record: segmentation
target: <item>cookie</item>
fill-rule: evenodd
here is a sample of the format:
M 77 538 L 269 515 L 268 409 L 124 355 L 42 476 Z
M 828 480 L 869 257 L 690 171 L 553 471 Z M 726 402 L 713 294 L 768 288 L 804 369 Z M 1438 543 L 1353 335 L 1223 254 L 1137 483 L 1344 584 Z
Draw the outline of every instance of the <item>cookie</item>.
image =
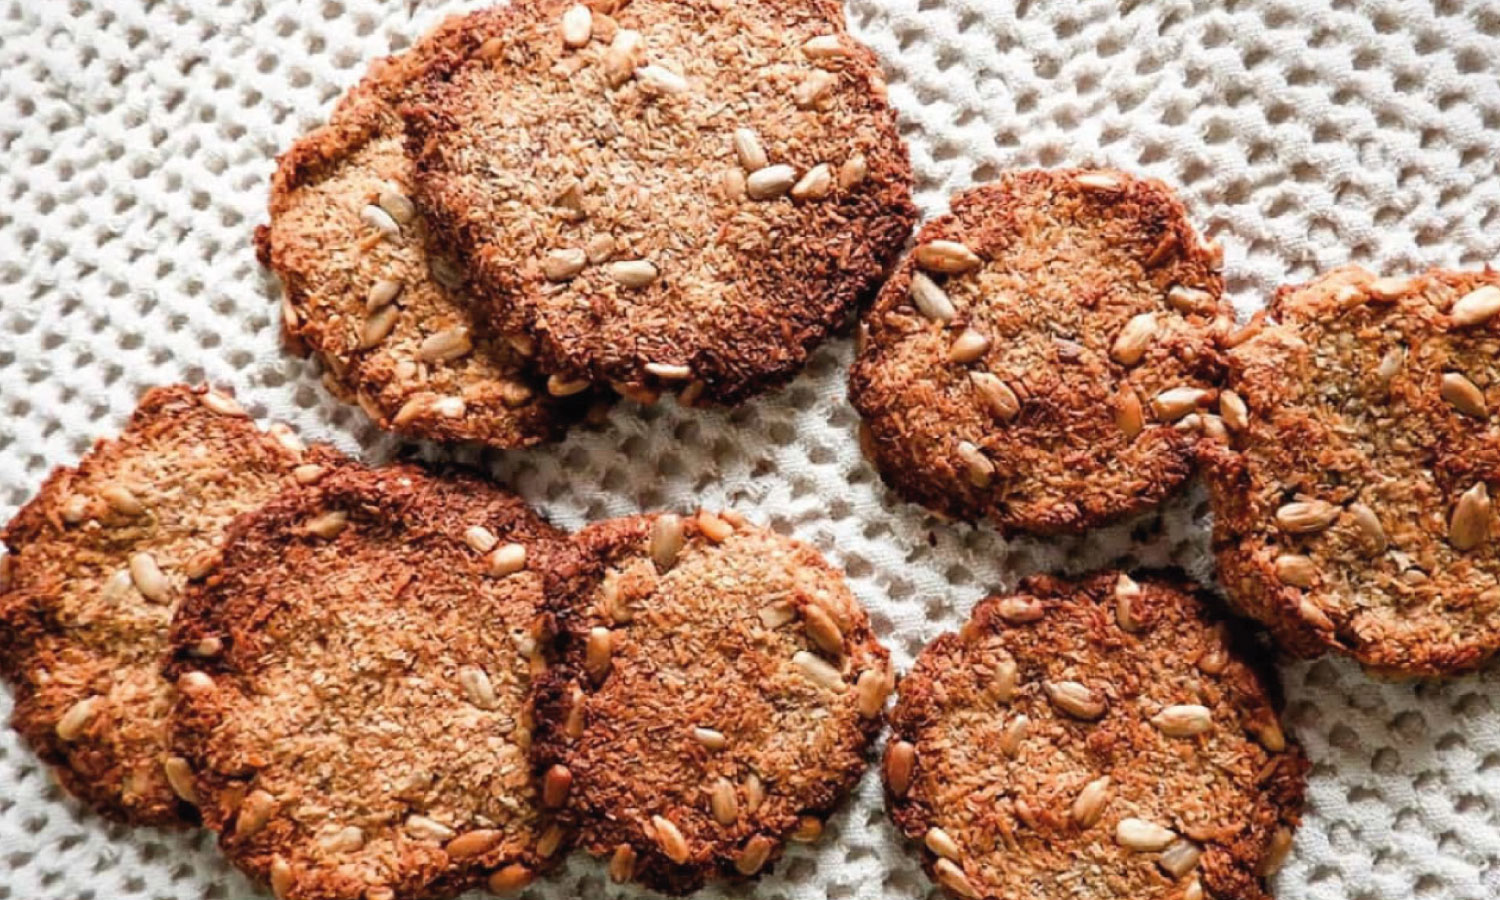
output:
M 452 20 L 408 53 L 383 60 L 339 103 L 329 123 L 299 140 L 279 158 L 271 189 L 269 225 L 256 232 L 260 259 L 277 273 L 285 286 L 282 313 L 285 337 L 313 351 L 325 365 L 325 383 L 340 399 L 358 403 L 378 425 L 410 437 L 481 442 L 499 448 L 524 447 L 557 437 L 580 403 L 552 397 L 525 357 L 526 343 L 513 346 L 472 316 L 460 272 L 435 243 L 426 222 L 411 202 L 413 170 L 404 148 L 404 127 L 394 108 L 442 35 L 453 26 Z
M 929 223 L 863 319 L 860 351 L 850 374 L 850 398 L 864 419 L 863 444 L 887 483 L 902 496 L 952 518 L 989 518 L 1005 532 L 1057 533 L 1082 531 L 1151 508 L 1189 476 L 1197 430 L 1221 431 L 1222 422 L 1208 414 L 1223 365 L 1215 334 L 1227 329 L 1233 314 L 1221 297 L 1220 253 L 1194 233 L 1182 205 L 1164 184 L 1111 170 L 1013 171 L 953 199 L 952 212 Z
M 580 845 L 607 859 L 610 877 L 619 883 L 633 878 L 665 894 L 686 894 L 713 878 L 741 881 L 769 871 L 788 841 L 816 840 L 824 819 L 862 775 L 867 748 L 880 727 L 891 678 L 887 653 L 871 632 L 867 616 L 838 573 L 813 548 L 750 525 L 733 512 L 680 517 L 671 513 L 597 523 L 577 535 L 586 563 L 561 631 L 567 640 L 559 664 L 538 687 L 538 730 L 532 752 L 547 792 L 578 831 Z
M 1263 900 L 1269 896 L 1263 880 L 1285 861 L 1303 805 L 1307 759 L 1279 728 L 1275 677 L 1250 648 L 1230 639 L 1235 626 L 1216 620 L 1199 600 L 1171 582 L 1104 572 L 1075 582 L 1048 577 L 1026 579 L 1015 594 L 992 596 L 979 603 L 961 632 L 944 634 L 927 647 L 901 685 L 883 765 L 888 810 L 902 833 L 922 845 L 923 867 L 951 896 L 961 898 L 1066 897 L 1147 900 Z
M 284 495 L 234 524 L 218 574 L 188 597 L 173 626 L 174 666 L 180 698 L 173 712 L 174 745 L 191 771 L 206 825 L 220 832 L 220 848 L 231 861 L 285 900 L 448 897 L 484 882 L 497 891 L 518 888 L 559 854 L 566 837 L 543 813 L 527 756 L 533 722 L 529 694 L 533 676 L 544 668 L 552 617 L 549 586 L 569 544 L 519 499 L 475 476 L 431 474 L 409 465 L 374 470 L 352 467 L 331 473 L 314 486 Z
M 1308 656 L 1330 651 L 1349 654 L 1369 668 L 1392 674 L 1439 675 L 1473 670 L 1500 649 L 1500 531 L 1493 500 L 1500 484 L 1500 273 L 1433 270 L 1413 277 L 1379 277 L 1352 265 L 1278 292 L 1269 310 L 1273 321 L 1256 320 L 1229 354 L 1229 388 L 1219 401 L 1233 446 L 1206 445 L 1204 469 L 1214 511 L 1214 546 L 1225 591 L 1244 612 L 1266 623 L 1286 649 Z
M 119 438 L 99 441 L 75 468 L 58 467 L 0 535 L 9 552 L 0 561 L 0 673 L 12 684 L 15 700 L 12 722 L 67 790 L 110 818 L 143 825 L 170 825 L 197 821 L 179 763 L 169 752 L 167 721 L 174 690 L 160 675 L 171 618 L 187 585 L 213 572 L 222 530 L 235 515 L 254 509 L 285 486 L 316 477 L 337 455 L 323 448 L 307 449 L 285 425 L 262 433 L 229 396 L 204 389 L 175 386 L 148 391 Z
M 681 390 L 683 400 L 734 403 L 791 377 L 811 352 L 875 286 L 915 222 L 910 167 L 875 55 L 846 33 L 841 5 L 831 0 L 635 0 L 629 3 L 527 0 L 471 16 L 431 67 L 423 90 L 404 108 L 417 168 L 417 201 L 465 258 L 486 315 L 502 333 L 523 332 L 537 338 L 540 365 L 563 383 L 606 382 L 633 399 L 651 401 L 663 390 Z

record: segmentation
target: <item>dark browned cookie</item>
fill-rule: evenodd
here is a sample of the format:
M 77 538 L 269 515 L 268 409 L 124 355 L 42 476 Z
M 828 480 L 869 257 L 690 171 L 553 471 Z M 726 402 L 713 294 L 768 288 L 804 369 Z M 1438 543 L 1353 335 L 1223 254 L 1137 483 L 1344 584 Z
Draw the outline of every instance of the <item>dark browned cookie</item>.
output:
M 179 699 L 172 716 L 174 746 L 191 767 L 205 823 L 220 832 L 220 847 L 230 860 L 284 900 L 343 900 L 447 897 L 484 882 L 497 891 L 522 887 L 562 849 L 566 836 L 542 814 L 527 754 L 533 722 L 529 693 L 550 644 L 555 573 L 577 568 L 563 563 L 572 545 L 519 499 L 483 479 L 401 465 L 374 470 L 351 466 L 328 474 L 314 486 L 283 494 L 258 512 L 235 521 L 218 574 L 186 600 L 171 630 Z
M 981 601 L 960 633 L 943 635 L 926 648 L 900 688 L 884 763 L 888 811 L 904 834 L 923 845 L 923 865 L 955 898 L 1125 898 L 1143 900 L 1265 900 L 1264 880 L 1286 859 L 1303 804 L 1307 760 L 1280 730 L 1275 676 L 1195 597 L 1169 583 L 1104 572 L 1076 582 L 1041 576 L 1023 581 L 1016 593 Z
M 171 617 L 187 584 L 213 571 L 224 526 L 236 515 L 251 510 L 297 479 L 314 479 L 337 455 L 322 448 L 307 449 L 285 425 L 263 434 L 229 396 L 204 389 L 175 386 L 148 391 L 120 437 L 97 443 L 76 468 L 59 467 L 0 534 L 9 552 L 0 561 L 0 672 L 15 688 L 14 724 L 66 789 L 110 817 L 139 824 L 166 825 L 195 821 L 189 779 L 169 750 L 167 718 L 175 691 L 160 675 Z
M 1338 650 L 1381 672 L 1415 675 L 1449 674 L 1474 669 L 1500 649 L 1500 529 L 1492 499 L 1500 484 L 1500 273 L 1432 271 L 1419 276 L 1379 278 L 1352 265 L 1278 292 L 1269 311 L 1278 324 L 1253 323 L 1229 356 L 1230 382 L 1219 404 L 1233 439 L 1232 448 L 1205 445 L 1205 470 L 1215 513 L 1214 541 L 1222 583 L 1239 608 L 1266 623 L 1288 649 L 1308 656 Z
M 953 199 L 952 212 L 923 226 L 912 254 L 901 264 L 863 320 L 862 347 L 851 373 L 851 400 L 865 418 L 864 447 L 889 484 L 903 496 L 948 516 L 971 519 L 987 516 L 1005 532 L 1078 532 L 1154 506 L 1188 477 L 1196 431 L 1223 432 L 1220 420 L 1208 414 L 1223 364 L 1215 339 L 1233 320 L 1222 293 L 1218 248 L 1207 246 L 1188 224 L 1184 208 L 1165 185 L 1112 170 L 1015 171 Z
M 662 389 L 681 390 L 684 399 L 732 403 L 789 378 L 879 279 L 907 236 L 915 217 L 909 164 L 874 54 L 848 35 L 837 0 L 642 0 L 580 4 L 568 0 L 524 0 L 471 16 L 429 73 L 426 89 L 404 110 L 418 169 L 418 197 L 436 227 L 463 252 L 488 317 L 503 332 L 528 332 L 538 340 L 540 365 L 562 386 L 605 381 L 636 400 L 652 401 Z
M 565 623 L 566 648 L 561 663 L 539 686 L 537 738 L 532 751 L 548 797 L 579 830 L 580 845 L 609 860 L 609 874 L 617 883 L 635 879 L 665 893 L 685 894 L 715 877 L 740 881 L 768 871 L 788 840 L 815 840 L 825 818 L 863 773 L 867 748 L 880 726 L 891 678 L 887 654 L 872 635 L 867 616 L 841 577 L 815 550 L 726 514 L 666 515 L 613 520 L 589 527 L 576 538 L 585 552 L 585 577 Z
M 376 62 L 365 79 L 339 103 L 329 123 L 301 139 L 279 158 L 271 189 L 270 224 L 256 233 L 261 260 L 277 272 L 284 284 L 283 321 L 286 337 L 313 350 L 325 365 L 325 384 L 337 397 L 359 404 L 378 425 L 413 437 L 477 441 L 504 448 L 528 446 L 556 436 L 577 403 L 560 404 L 545 391 L 545 379 L 534 374 L 524 356 L 526 342 L 513 346 L 473 319 L 457 268 L 437 253 L 426 223 L 409 200 L 414 171 L 404 149 L 405 131 L 394 107 L 455 20 L 451 20 L 409 53 Z

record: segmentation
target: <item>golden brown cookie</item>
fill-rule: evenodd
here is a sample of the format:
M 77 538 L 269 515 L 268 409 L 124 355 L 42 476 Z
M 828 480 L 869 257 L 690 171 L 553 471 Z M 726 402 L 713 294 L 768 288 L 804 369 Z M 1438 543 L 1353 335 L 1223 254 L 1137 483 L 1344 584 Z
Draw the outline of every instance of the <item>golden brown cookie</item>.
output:
M 376 62 L 362 82 L 340 101 L 329 123 L 302 138 L 279 158 L 271 189 L 270 222 L 256 233 L 260 257 L 284 283 L 283 326 L 288 340 L 314 350 L 325 366 L 325 383 L 337 397 L 359 404 L 378 425 L 412 437 L 475 441 L 502 448 L 528 446 L 557 436 L 580 403 L 560 402 L 545 390 L 545 378 L 536 374 L 519 348 L 495 335 L 471 314 L 461 272 L 440 250 L 411 200 L 413 170 L 404 148 L 405 132 L 394 108 L 455 20 L 449 20 L 410 52 Z
M 534 758 L 544 778 L 544 793 L 579 830 L 579 844 L 607 859 L 610 877 L 617 882 L 635 879 L 659 891 L 682 895 L 715 878 L 746 880 L 769 870 L 788 840 L 809 841 L 864 771 L 866 751 L 880 725 L 891 678 L 887 653 L 872 634 L 867 616 L 841 577 L 815 550 L 725 513 L 681 517 L 670 514 L 613 520 L 589 527 L 577 536 L 585 561 L 579 590 L 566 614 L 561 664 L 540 684 Z
M 1433 270 L 1413 277 L 1381 277 L 1351 265 L 1277 293 L 1270 310 L 1274 325 L 1258 318 L 1229 355 L 1229 389 L 1219 401 L 1233 447 L 1205 446 L 1205 472 L 1215 512 L 1214 543 L 1225 591 L 1242 610 L 1266 623 L 1287 649 L 1309 656 L 1336 650 L 1382 672 L 1432 676 L 1472 670 L 1500 649 L 1500 529 L 1493 500 L 1500 484 L 1500 273 Z
M 418 202 L 465 257 L 487 316 L 503 332 L 526 332 L 538 339 L 539 363 L 562 385 L 605 382 L 634 399 L 651 400 L 662 390 L 681 390 L 685 399 L 733 403 L 788 378 L 877 283 L 915 221 L 910 167 L 875 55 L 847 34 L 841 6 L 833 0 L 635 0 L 631 3 L 524 0 L 472 15 L 429 71 L 426 87 L 404 110 L 418 169 Z
M 1223 364 L 1214 336 L 1233 320 L 1222 291 L 1218 249 L 1207 246 L 1188 224 L 1185 209 L 1165 185 L 1112 170 L 1013 171 L 953 199 L 952 212 L 929 223 L 863 320 L 861 349 L 851 372 L 851 400 L 864 418 L 865 451 L 898 494 L 946 515 L 972 520 L 987 516 L 1005 532 L 1079 532 L 1152 507 L 1188 477 L 1196 432 L 1222 432 L 1222 423 L 1208 413 Z
M 926 648 L 901 686 L 884 762 L 887 807 L 900 830 L 922 845 L 923 866 L 950 895 L 959 898 L 1076 897 L 1142 900 L 1265 900 L 1264 877 L 1277 870 L 1288 853 L 1303 804 L 1307 760 L 1279 728 L 1275 677 L 1198 599 L 1167 582 L 1102 573 L 1074 582 L 1044 576 L 1023 581 L 1016 593 L 984 599 L 960 633 L 942 635 Z
M 285 425 L 262 433 L 229 396 L 201 388 L 174 386 L 148 391 L 119 438 L 99 441 L 75 468 L 59 467 L 0 534 L 9 552 L 0 562 L 0 671 L 16 691 L 12 723 L 67 789 L 106 816 L 138 824 L 167 825 L 197 821 L 189 787 L 168 747 L 167 718 L 175 691 L 160 675 L 171 617 L 189 583 L 209 576 L 216 564 L 222 530 L 235 515 L 254 509 L 285 486 L 316 478 L 338 455 L 324 448 L 307 449 Z
M 173 713 L 174 746 L 192 772 L 205 823 L 220 833 L 220 847 L 231 861 L 285 900 L 448 897 L 485 882 L 498 891 L 519 887 L 561 853 L 565 835 L 542 814 L 527 752 L 533 722 L 529 694 L 533 676 L 545 668 L 555 567 L 570 550 L 564 535 L 540 519 L 524 502 L 477 476 L 431 474 L 413 465 L 372 470 L 352 466 L 331 473 L 312 487 L 286 494 L 234 524 L 218 574 L 187 599 L 172 628 L 179 699 Z

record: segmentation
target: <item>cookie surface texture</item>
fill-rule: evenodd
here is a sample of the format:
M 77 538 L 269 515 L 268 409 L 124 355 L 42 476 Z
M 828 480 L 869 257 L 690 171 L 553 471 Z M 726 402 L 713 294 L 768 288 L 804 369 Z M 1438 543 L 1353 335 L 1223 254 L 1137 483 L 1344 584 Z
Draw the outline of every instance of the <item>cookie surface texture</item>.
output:
M 547 582 L 566 541 L 520 500 L 484 479 L 399 465 L 371 471 L 354 465 L 331 473 L 311 488 L 289 493 L 235 524 L 218 576 L 188 598 L 173 627 L 173 668 L 180 699 L 173 713 L 174 745 L 192 769 L 206 825 L 220 832 L 220 848 L 231 861 L 285 900 L 448 897 L 484 883 L 503 891 L 522 886 L 564 850 L 565 836 L 542 815 L 527 755 L 532 723 L 529 695 L 533 674 L 543 668 L 550 618 Z
M 99 441 L 77 466 L 57 468 L 0 535 L 9 552 L 0 563 L 0 670 L 16 692 L 12 722 L 68 791 L 110 817 L 137 824 L 162 825 L 196 822 L 190 788 L 168 746 L 168 717 L 174 691 L 159 673 L 168 647 L 168 626 L 188 584 L 213 572 L 223 530 L 234 516 L 255 508 L 300 476 L 313 477 L 337 455 L 320 447 L 309 450 L 283 425 L 263 433 L 228 395 L 178 385 L 147 392 L 120 437 Z
M 748 524 L 732 512 L 681 517 L 670 514 L 614 520 L 590 526 L 577 537 L 588 561 L 586 577 L 566 620 L 567 649 L 539 692 L 536 764 L 579 830 L 579 844 L 606 860 L 613 881 L 636 880 L 660 891 L 681 895 L 713 878 L 743 880 L 769 871 L 789 840 L 815 841 L 826 817 L 861 776 L 868 746 L 879 729 L 890 682 L 887 652 L 876 642 L 865 614 L 838 573 L 812 548 Z
M 1435 270 L 1413 277 L 1380 277 L 1351 265 L 1278 293 L 1264 322 L 1230 352 L 1229 399 L 1238 421 L 1231 447 L 1207 447 L 1205 472 L 1215 515 L 1214 546 L 1225 591 L 1246 613 L 1264 621 L 1286 648 L 1309 656 L 1331 651 L 1349 654 L 1369 668 L 1388 674 L 1437 675 L 1473 670 L 1500 649 L 1500 533 L 1494 501 L 1500 482 L 1500 274 Z
M 1223 362 L 1214 336 L 1234 321 L 1222 294 L 1218 253 L 1193 232 L 1182 205 L 1165 185 L 1111 170 L 1014 171 L 954 198 L 952 213 L 929 222 L 863 319 L 860 351 L 851 372 L 851 400 L 864 418 L 864 450 L 898 494 L 948 516 L 972 520 L 987 517 L 1005 532 L 1076 533 L 1152 507 L 1175 489 L 1190 473 L 1193 443 L 1201 432 L 1223 430 L 1210 411 Z
M 616 5 L 531 0 L 476 14 L 429 74 L 425 90 L 405 108 L 418 168 L 418 201 L 463 255 L 490 320 L 503 332 L 526 332 L 537 339 L 540 365 L 563 381 L 593 380 L 640 400 L 678 389 L 686 400 L 732 403 L 787 379 L 874 286 L 907 237 L 916 213 L 910 198 L 911 170 L 876 58 L 846 32 L 841 5 L 823 0 L 644 0 Z
M 883 766 L 888 810 L 900 830 L 921 848 L 924 868 L 949 895 L 957 898 L 1090 897 L 1142 900 L 1265 899 L 1265 880 L 1285 860 L 1302 807 L 1308 761 L 1280 730 L 1273 677 L 1228 638 L 1231 625 L 1215 621 L 1198 599 L 1168 583 L 1104 572 L 1075 583 L 1044 576 L 1023 581 L 1016 593 L 982 600 L 961 632 L 945 634 L 930 644 L 901 684 Z

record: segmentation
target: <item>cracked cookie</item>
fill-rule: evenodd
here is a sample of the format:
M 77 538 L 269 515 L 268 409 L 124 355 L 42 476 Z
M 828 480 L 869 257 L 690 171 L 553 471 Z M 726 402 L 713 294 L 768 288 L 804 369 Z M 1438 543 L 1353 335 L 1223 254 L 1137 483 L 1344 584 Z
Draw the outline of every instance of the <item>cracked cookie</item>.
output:
M 585 567 L 560 631 L 567 641 L 558 665 L 538 687 L 538 732 L 532 751 L 548 797 L 578 829 L 580 845 L 608 859 L 609 875 L 618 883 L 634 879 L 664 893 L 686 894 L 713 878 L 744 880 L 768 871 L 788 841 L 815 841 L 827 816 L 861 777 L 869 744 L 879 730 L 891 678 L 887 655 L 870 630 L 868 617 L 837 572 L 813 548 L 750 525 L 732 512 L 687 517 L 666 514 L 607 521 L 578 534 Z
M 527 754 L 533 722 L 529 695 L 534 677 L 546 668 L 554 575 L 571 549 L 564 535 L 539 518 L 524 502 L 481 478 L 398 465 L 375 470 L 350 465 L 235 522 L 216 577 L 188 596 L 172 627 L 173 665 L 179 698 L 172 715 L 174 745 L 192 781 L 207 825 L 220 833 L 220 848 L 235 865 L 271 888 L 279 900 L 378 900 L 449 897 L 483 883 L 497 892 L 519 888 L 562 853 L 567 835 L 544 814 Z
M 1223 368 L 1216 338 L 1233 319 L 1222 292 L 1218 249 L 1207 246 L 1188 224 L 1184 208 L 1165 185 L 1111 170 L 1014 171 L 954 198 L 951 213 L 929 222 L 863 319 L 860 350 L 850 374 L 850 398 L 863 417 L 862 444 L 888 484 L 901 495 L 947 516 L 973 520 L 988 516 L 1003 532 L 1079 532 L 1152 507 L 1188 477 L 1197 431 L 1222 432 L 1222 422 L 1209 412 Z
M 1233 445 L 1204 447 L 1204 471 L 1215 513 L 1214 546 L 1225 590 L 1242 610 L 1267 624 L 1285 648 L 1301 654 L 1346 653 L 1371 669 L 1393 674 L 1440 675 L 1473 670 L 1500 649 L 1500 529 L 1492 499 L 1500 484 L 1500 273 L 1432 270 L 1412 277 L 1381 277 L 1349 265 L 1301 286 L 1281 288 L 1269 309 L 1271 322 L 1259 317 L 1229 354 L 1229 387 L 1219 402 Z
M 1275 678 L 1198 599 L 1166 582 L 1103 572 L 1075 582 L 1048 577 L 1027 578 L 1014 594 L 986 598 L 960 632 L 942 635 L 926 648 L 901 684 L 883 764 L 888 811 L 904 835 L 921 844 L 924 869 L 952 896 L 960 898 L 1063 897 L 1128 897 L 1134 900 L 1265 900 L 1265 881 L 1285 860 L 1301 813 L 1308 762 L 1279 727 Z
M 417 198 L 438 230 L 462 252 L 486 316 L 501 332 L 530 334 L 554 388 L 606 382 L 629 398 L 650 402 L 664 390 L 680 391 L 682 400 L 733 403 L 790 378 L 811 352 L 877 284 L 915 222 L 909 162 L 874 54 L 847 34 L 841 5 L 831 0 L 635 0 L 629 3 L 529 0 L 471 15 L 429 69 L 425 86 L 403 109 L 417 166 Z
M 168 648 L 168 625 L 187 585 L 210 576 L 217 564 L 222 531 L 234 516 L 255 509 L 285 486 L 316 479 L 338 455 L 324 448 L 308 448 L 283 424 L 262 433 L 230 396 L 203 388 L 173 386 L 148 391 L 118 438 L 99 441 L 77 466 L 57 469 L 0 534 L 9 552 L 0 561 L 0 672 L 15 688 L 12 722 L 67 790 L 107 816 L 134 824 L 165 825 L 196 822 L 191 786 L 168 744 L 168 715 L 175 691 L 159 672 Z

